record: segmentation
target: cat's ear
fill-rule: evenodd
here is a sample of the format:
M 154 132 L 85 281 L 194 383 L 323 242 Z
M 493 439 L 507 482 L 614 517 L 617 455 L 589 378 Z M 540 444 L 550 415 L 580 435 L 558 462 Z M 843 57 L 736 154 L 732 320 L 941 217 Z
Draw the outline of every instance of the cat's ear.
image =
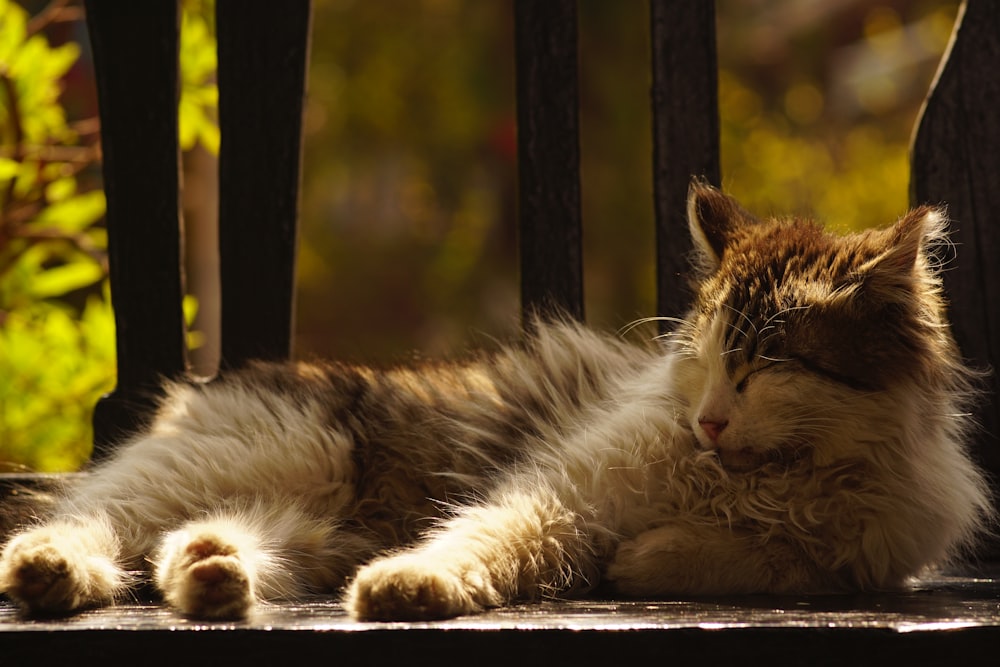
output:
M 858 273 L 865 281 L 869 291 L 890 299 L 902 292 L 909 293 L 913 287 L 913 282 L 922 265 L 921 258 L 933 255 L 933 247 L 947 238 L 947 217 L 944 208 L 922 206 L 911 210 L 890 227 L 881 231 L 886 250 L 859 268 Z
M 734 234 L 739 228 L 757 222 L 755 217 L 743 209 L 735 199 L 722 193 L 717 189 L 700 180 L 693 180 L 689 188 L 687 211 L 689 228 L 695 252 L 696 263 L 708 271 L 718 268 L 725 250 Z

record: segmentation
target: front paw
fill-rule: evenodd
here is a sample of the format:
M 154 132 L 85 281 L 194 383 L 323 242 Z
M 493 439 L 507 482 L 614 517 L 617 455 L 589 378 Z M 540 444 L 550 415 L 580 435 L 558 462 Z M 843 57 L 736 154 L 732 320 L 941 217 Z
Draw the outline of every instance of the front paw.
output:
M 103 553 L 104 541 L 99 529 L 93 534 L 84 526 L 58 524 L 37 528 L 15 537 L 5 548 L 0 559 L 0 589 L 31 613 L 61 614 L 112 602 L 123 586 L 125 575 L 107 554 Z
M 196 618 L 221 619 L 238 619 L 246 616 L 255 602 L 250 572 L 243 562 L 243 555 L 237 545 L 227 537 L 211 531 L 191 532 L 182 530 L 169 535 L 165 540 L 157 559 L 155 579 L 167 602 L 183 614 Z
M 741 533 L 725 527 L 668 525 L 650 530 L 620 544 L 606 574 L 618 592 L 631 596 L 744 594 L 785 590 L 780 583 L 780 578 L 790 581 L 800 581 L 801 562 L 779 540 L 763 541 L 751 533 Z
M 472 568 L 450 569 L 435 559 L 407 554 L 378 560 L 361 569 L 349 587 L 346 603 L 352 615 L 363 620 L 424 620 L 443 619 L 476 612 L 487 606 L 494 606 L 500 602 L 485 573 Z
M 683 533 L 662 527 L 639 534 L 636 538 L 623 542 L 618 546 L 614 558 L 607 568 L 605 575 L 617 592 L 628 596 L 639 597 L 665 593 L 679 593 L 690 592 L 697 587 L 694 574 L 700 565 L 694 556 L 698 553 L 698 546 L 685 540 Z M 706 567 L 706 563 L 701 563 L 700 567 Z

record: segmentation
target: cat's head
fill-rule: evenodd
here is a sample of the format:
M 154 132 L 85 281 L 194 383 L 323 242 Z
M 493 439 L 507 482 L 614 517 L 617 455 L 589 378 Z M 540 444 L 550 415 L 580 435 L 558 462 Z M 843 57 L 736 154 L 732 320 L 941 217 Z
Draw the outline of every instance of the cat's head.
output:
M 758 218 L 744 210 L 737 201 L 706 185 L 692 185 L 688 210 L 697 270 L 695 304 L 687 319 L 670 338 L 676 357 L 677 390 L 686 406 L 688 423 L 701 448 L 716 450 L 725 467 L 744 470 L 774 459 L 794 460 L 806 453 L 826 462 L 859 454 L 849 449 L 864 446 L 880 419 L 894 420 L 892 398 L 901 386 L 942 385 L 959 362 L 944 319 L 940 289 L 929 248 L 944 237 L 944 212 L 933 208 L 916 208 L 888 228 L 847 235 L 834 235 L 812 222 L 796 218 Z

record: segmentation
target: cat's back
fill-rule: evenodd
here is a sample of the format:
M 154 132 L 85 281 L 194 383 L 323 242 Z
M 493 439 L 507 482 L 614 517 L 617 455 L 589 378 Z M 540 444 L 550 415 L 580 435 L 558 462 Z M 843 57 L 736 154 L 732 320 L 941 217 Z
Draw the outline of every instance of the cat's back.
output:
M 596 332 L 574 322 L 534 322 L 524 340 L 489 351 L 474 353 L 456 361 L 424 361 L 382 369 L 341 363 L 257 363 L 226 378 L 218 389 L 207 389 L 207 393 L 232 393 L 258 405 L 263 418 L 306 419 L 312 424 L 301 429 L 324 443 L 321 451 L 330 449 L 329 441 L 339 443 L 340 450 L 318 454 L 333 459 L 347 458 L 355 494 L 354 517 L 382 534 L 396 533 L 399 542 L 426 526 L 427 517 L 439 514 L 443 503 L 481 494 L 496 480 L 497 473 L 530 456 L 539 442 L 554 443 L 620 393 L 620 387 L 659 357 L 654 346 L 626 342 L 618 336 Z M 310 458 L 316 448 L 302 444 Z

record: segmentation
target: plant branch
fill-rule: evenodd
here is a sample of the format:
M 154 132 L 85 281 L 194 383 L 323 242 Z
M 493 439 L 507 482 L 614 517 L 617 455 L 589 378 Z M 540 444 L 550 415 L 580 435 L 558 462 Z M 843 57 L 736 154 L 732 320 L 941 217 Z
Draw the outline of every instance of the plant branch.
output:
M 23 140 L 24 136 L 20 105 L 15 85 L 4 65 L 0 70 L 0 85 L 7 99 L 8 120 L 12 135 L 13 153 L 12 158 L 20 163 L 23 159 Z M 0 230 L 6 230 L 8 223 L 6 216 L 6 212 L 13 199 L 16 179 L 12 177 L 7 186 L 3 202 L 0 206 Z
M 11 148 L 0 146 L 0 157 L 22 160 L 29 157 L 44 162 L 63 162 L 75 165 L 80 165 L 84 168 L 96 162 L 101 154 L 96 145 L 86 146 L 38 145 L 25 145 L 20 151 L 16 148 Z
M 61 22 L 69 22 L 80 20 L 84 14 L 81 7 L 77 7 L 69 6 L 73 0 L 52 0 L 42 11 L 30 19 L 27 25 L 27 35 L 34 35 L 54 23 Z
M 69 234 L 60 230 L 43 228 L 27 231 L 22 228 L 16 231 L 11 238 L 17 238 L 26 242 L 23 246 L 14 250 L 0 265 L 0 280 L 12 268 L 16 265 L 20 257 L 30 249 L 39 244 L 60 241 L 67 243 L 80 252 L 88 256 L 101 267 L 106 276 L 108 269 L 108 258 L 103 249 L 97 246 L 83 233 Z
M 27 240 L 30 246 L 39 243 L 54 241 L 65 241 L 78 250 L 89 256 L 107 270 L 107 258 L 102 248 L 96 245 L 84 234 L 79 233 L 69 234 L 61 230 L 41 228 L 32 230 L 28 233 L 20 229 L 15 238 Z

